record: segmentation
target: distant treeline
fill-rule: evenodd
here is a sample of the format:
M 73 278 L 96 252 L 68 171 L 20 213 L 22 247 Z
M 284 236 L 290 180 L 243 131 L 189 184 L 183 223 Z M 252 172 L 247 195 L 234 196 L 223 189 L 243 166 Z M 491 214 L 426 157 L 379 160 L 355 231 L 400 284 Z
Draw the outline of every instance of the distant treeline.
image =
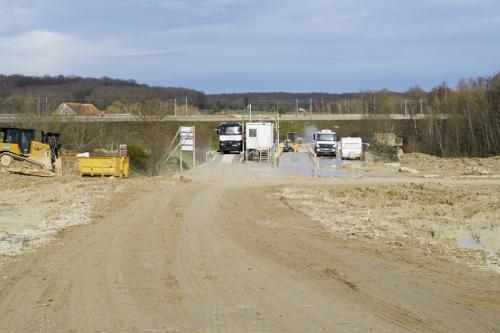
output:
M 28 113 L 40 115 L 49 114 L 64 102 L 94 103 L 99 109 L 109 112 L 130 112 L 134 110 L 152 109 L 167 114 L 174 114 L 173 100 L 177 99 L 177 104 L 183 104 L 188 97 L 189 114 L 196 114 L 196 108 L 213 113 L 225 111 L 240 110 L 250 103 L 258 110 L 283 113 L 307 112 L 320 113 L 358 113 L 369 114 L 392 113 L 412 115 L 421 113 L 430 116 L 425 120 L 415 120 L 412 128 L 398 126 L 396 121 L 382 125 L 367 130 L 401 133 L 406 140 L 406 148 L 410 151 L 421 151 L 442 156 L 483 156 L 500 154 L 500 73 L 493 76 L 463 80 L 453 89 L 444 83 L 428 91 L 415 87 L 401 93 L 384 90 L 341 94 L 313 93 L 250 93 L 207 95 L 199 91 L 182 88 L 153 87 L 130 80 L 118 80 L 105 77 L 99 79 L 70 76 L 42 77 L 33 77 L 16 75 L 8 76 L 0 75 L 0 113 Z
M 40 77 L 16 75 L 0 75 L 0 113 L 33 113 L 37 114 L 52 113 L 62 102 L 91 103 L 95 105 L 100 109 L 104 110 L 115 102 L 119 102 L 126 105 L 152 100 L 173 101 L 177 98 L 179 103 L 185 103 L 185 97 L 190 105 L 207 105 L 206 94 L 195 90 L 173 87 L 154 87 L 143 84 L 139 84 L 133 80 L 112 79 L 107 77 L 99 78 L 84 78 L 76 76 L 46 76 Z
M 370 131 L 399 132 L 406 140 L 406 150 L 426 152 L 440 156 L 487 156 L 500 154 L 500 73 L 493 76 L 461 80 L 454 89 L 444 83 L 427 92 L 417 87 L 410 88 L 407 92 L 398 93 L 385 90 L 343 94 L 322 94 L 318 93 L 304 94 L 278 93 L 226 94 L 208 96 L 209 102 L 217 108 L 240 108 L 250 103 L 258 109 L 270 108 L 280 113 L 301 112 L 324 113 L 352 113 L 375 114 L 387 113 L 412 115 L 423 114 L 430 116 L 425 120 L 414 120 L 412 128 L 404 127 L 396 122 L 388 122 L 386 126 L 380 123 Z

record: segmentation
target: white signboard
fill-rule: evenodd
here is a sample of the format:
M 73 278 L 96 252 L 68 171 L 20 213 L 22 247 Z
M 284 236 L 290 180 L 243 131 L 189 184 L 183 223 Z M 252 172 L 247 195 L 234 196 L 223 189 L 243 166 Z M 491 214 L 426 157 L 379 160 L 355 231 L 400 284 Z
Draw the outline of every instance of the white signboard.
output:
M 180 134 L 181 150 L 184 151 L 194 151 L 195 141 L 195 127 L 186 127 L 182 126 L 180 129 Z

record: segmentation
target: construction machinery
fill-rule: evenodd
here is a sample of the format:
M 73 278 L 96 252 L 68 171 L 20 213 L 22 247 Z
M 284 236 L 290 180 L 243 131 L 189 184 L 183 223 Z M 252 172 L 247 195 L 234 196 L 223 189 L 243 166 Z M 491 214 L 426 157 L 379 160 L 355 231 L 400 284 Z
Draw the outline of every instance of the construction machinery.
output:
M 285 152 L 298 152 L 300 148 L 299 140 L 300 142 L 301 140 L 298 136 L 298 132 L 289 132 L 286 139 L 281 145 L 282 151 Z
M 40 142 L 35 139 L 35 130 L 31 129 L 9 128 L 0 128 L 0 135 L 3 139 L 0 143 L 0 171 L 5 171 L 22 174 L 38 176 L 54 176 L 55 163 L 59 155 L 61 147 L 59 133 L 47 133 L 41 132 Z

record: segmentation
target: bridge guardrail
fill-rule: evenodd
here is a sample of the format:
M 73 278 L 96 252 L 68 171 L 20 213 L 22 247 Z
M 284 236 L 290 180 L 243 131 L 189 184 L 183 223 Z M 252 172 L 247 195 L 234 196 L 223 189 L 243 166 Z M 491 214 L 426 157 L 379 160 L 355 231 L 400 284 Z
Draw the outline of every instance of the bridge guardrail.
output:
M 28 121 L 41 122 L 57 121 L 62 122 L 143 122 L 158 121 L 197 122 L 213 122 L 234 121 L 249 120 L 248 117 L 240 115 L 204 115 L 178 116 L 170 115 L 161 117 L 157 116 L 144 116 L 129 114 L 105 114 L 88 116 L 72 115 L 59 115 L 45 116 L 31 115 L 9 114 L 0 114 L 0 122 L 6 123 L 11 122 L 24 122 Z M 415 115 L 387 114 L 370 115 L 364 114 L 314 114 L 312 115 L 282 115 L 277 118 L 281 121 L 297 121 L 320 120 L 371 120 L 419 120 L 431 118 L 446 119 L 450 116 L 446 114 L 435 116 L 420 114 Z M 256 115 L 252 117 L 252 121 L 273 121 L 276 119 L 275 115 Z

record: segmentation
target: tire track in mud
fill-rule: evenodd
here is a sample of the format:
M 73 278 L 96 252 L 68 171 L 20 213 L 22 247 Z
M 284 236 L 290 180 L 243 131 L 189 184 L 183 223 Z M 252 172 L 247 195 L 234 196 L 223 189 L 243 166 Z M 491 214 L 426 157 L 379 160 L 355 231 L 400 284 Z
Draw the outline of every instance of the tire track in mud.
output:
M 184 329 L 182 326 L 172 327 L 172 323 L 186 312 L 179 310 L 181 295 L 172 267 L 175 242 L 180 226 L 170 214 L 176 205 L 172 203 L 172 194 L 163 189 L 141 197 L 128 208 L 114 213 L 102 220 L 86 226 L 73 228 L 57 241 L 40 250 L 32 257 L 26 255 L 19 259 L 27 262 L 19 267 L 5 265 L 6 273 L 15 279 L 0 282 L 0 330 L 6 332 L 29 331 L 52 332 L 65 332 L 69 330 L 79 332 L 100 331 L 120 332 L 133 330 L 138 331 L 151 329 L 170 330 Z
M 195 290 L 192 300 L 193 306 L 203 304 L 202 311 L 195 313 L 202 330 L 212 331 L 222 328 L 230 330 L 256 330 L 255 323 L 259 323 L 262 330 L 296 331 L 312 330 L 321 331 L 329 331 L 347 323 L 353 327 L 369 329 L 370 325 L 345 319 L 350 316 L 340 301 L 325 293 L 324 289 L 314 285 L 325 278 L 318 275 L 313 278 L 297 274 L 295 265 L 286 267 L 290 261 L 285 252 L 279 256 L 279 261 L 255 250 L 255 244 L 246 249 L 245 242 L 254 240 L 253 230 L 244 230 L 244 234 L 235 238 L 225 229 L 229 224 L 238 229 L 242 223 L 242 215 L 227 210 L 227 205 L 238 209 L 238 204 L 221 192 L 212 190 L 210 195 L 199 195 L 199 199 L 194 198 L 193 205 L 198 209 L 186 212 L 185 229 L 180 238 L 179 261 L 177 268 L 183 290 Z M 222 311 L 227 319 L 222 322 L 210 322 L 219 317 Z M 251 208 L 243 218 L 250 220 L 254 213 Z M 269 213 L 269 206 L 263 206 L 263 210 Z M 381 327 L 396 328 L 393 324 L 386 325 Z M 343 283 L 336 288 L 344 289 Z M 266 324 L 263 317 L 270 319 Z M 247 240 L 241 243 L 241 236 Z M 268 215 L 272 219 L 278 216 Z M 286 238 L 286 242 L 293 240 Z M 212 325 L 206 326 L 209 321 Z
M 105 331 L 109 332 L 148 331 L 197 332 L 232 332 L 261 331 L 282 332 L 423 331 L 494 331 L 500 326 L 499 277 L 437 258 L 428 257 L 411 249 L 402 249 L 397 253 L 390 247 L 372 240 L 351 239 L 327 232 L 321 225 L 283 204 L 273 193 L 275 183 L 251 184 L 231 175 L 231 169 L 206 170 L 199 169 L 212 175 L 207 180 L 153 186 L 148 192 L 138 194 L 119 210 L 107 214 L 102 220 L 66 231 L 53 243 L 30 255 L 24 255 L 2 267 L 8 279 L 0 279 L 0 331 L 75 332 Z
M 428 272 L 423 269 L 421 276 L 409 276 L 406 272 L 410 271 L 421 259 L 418 252 L 409 254 L 410 263 L 393 262 L 394 256 L 387 256 L 384 252 L 391 251 L 388 247 L 378 246 L 376 242 L 350 241 L 335 236 L 325 237 L 325 231 L 307 217 L 297 212 L 291 212 L 288 206 L 281 204 L 272 194 L 272 189 L 264 191 L 255 187 L 229 192 L 222 202 L 224 207 L 232 207 L 234 212 L 243 206 L 238 203 L 250 202 L 255 203 L 254 219 L 242 219 L 243 225 L 225 224 L 225 231 L 254 252 L 259 252 L 274 261 L 276 265 L 286 265 L 310 279 L 312 284 L 321 285 L 325 291 L 358 308 L 359 313 L 371 314 L 384 322 L 393 324 L 392 330 L 397 329 L 405 330 L 470 331 L 480 327 L 486 331 L 495 331 L 495 309 L 500 309 L 498 302 L 492 302 L 479 309 L 457 306 L 456 301 L 460 296 L 455 289 L 447 286 L 449 281 L 446 275 L 449 271 L 445 269 L 438 270 L 429 282 Z M 455 264 L 444 265 L 438 260 L 434 267 L 447 267 L 452 273 L 465 275 L 461 283 L 457 280 L 457 287 L 462 290 L 484 288 L 488 288 L 488 277 L 478 271 L 468 270 L 458 270 Z M 344 284 L 347 288 L 332 288 L 328 281 L 332 279 Z M 258 222 L 270 218 L 275 222 L 274 228 Z M 468 280 L 473 276 L 479 282 L 477 287 Z M 255 242 L 248 241 L 245 235 L 254 235 Z M 335 270 L 336 274 L 324 274 L 326 270 Z M 376 252 L 383 252 L 384 256 L 379 256 Z M 429 263 L 433 259 L 425 258 Z M 346 251 L 346 243 L 350 250 Z M 321 279 L 327 282 L 322 284 Z

